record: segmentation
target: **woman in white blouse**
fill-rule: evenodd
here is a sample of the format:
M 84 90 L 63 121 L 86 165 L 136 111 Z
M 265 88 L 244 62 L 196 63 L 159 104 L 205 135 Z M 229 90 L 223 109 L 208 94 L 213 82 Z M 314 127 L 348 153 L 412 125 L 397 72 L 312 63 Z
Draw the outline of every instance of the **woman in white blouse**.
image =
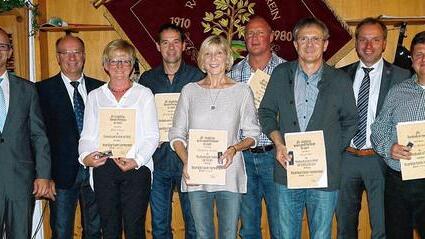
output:
M 121 238 L 123 226 L 126 238 L 145 238 L 145 218 L 148 205 L 153 167 L 152 155 L 157 147 L 159 139 L 159 133 L 154 99 L 153 95 L 149 89 L 131 81 L 130 78 L 135 60 L 135 48 L 126 41 L 120 39 L 110 42 L 105 48 L 103 54 L 103 65 L 110 78 L 108 83 L 90 93 L 87 100 L 84 117 L 84 126 L 79 144 L 79 162 L 90 169 L 90 181 L 95 193 L 101 219 L 103 238 Z M 135 109 L 135 142 L 124 157 L 105 156 L 99 152 L 99 113 L 103 108 L 128 109 Z
M 191 210 L 195 223 L 197 238 L 208 239 L 214 239 L 214 201 L 218 212 L 219 233 L 218 238 L 223 239 L 236 239 L 238 217 L 242 192 L 246 194 L 247 186 L 247 180 L 244 163 L 241 151 L 255 146 L 260 133 L 260 128 L 257 120 L 252 91 L 246 83 L 238 83 L 226 76 L 225 72 L 232 66 L 233 60 L 229 44 L 223 37 L 210 36 L 202 44 L 198 56 L 198 65 L 207 75 L 204 79 L 196 83 L 189 83 L 183 89 L 174 115 L 173 126 L 169 132 L 170 144 L 184 163 L 182 186 L 182 191 L 188 191 L 191 206 Z M 187 146 L 190 129 L 219 130 L 227 131 L 228 148 L 221 158 L 226 169 L 226 185 L 187 185 L 185 180 L 191 177 L 187 172 L 188 162 L 188 155 Z M 241 141 L 241 129 L 244 133 L 244 137 Z

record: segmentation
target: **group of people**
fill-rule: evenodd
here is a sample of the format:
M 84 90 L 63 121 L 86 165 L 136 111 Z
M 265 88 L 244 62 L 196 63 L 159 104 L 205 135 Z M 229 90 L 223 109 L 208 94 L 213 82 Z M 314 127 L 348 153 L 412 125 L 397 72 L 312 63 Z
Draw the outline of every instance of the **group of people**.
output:
M 185 238 L 215 238 L 214 206 L 218 217 L 218 238 L 247 238 L 261 239 L 262 199 L 266 202 L 270 238 L 300 239 L 303 214 L 307 210 L 310 238 L 331 238 L 332 219 L 336 212 L 339 238 L 357 238 L 358 219 L 363 191 L 367 191 L 372 238 L 413 238 L 413 227 L 425 239 L 425 179 L 402 181 L 399 160 L 410 160 L 412 148 L 397 143 L 396 125 L 400 122 L 425 120 L 425 32 L 416 33 L 411 45 L 414 74 L 389 63 L 381 57 L 386 45 L 387 27 L 376 18 L 366 18 L 358 24 L 355 33 L 356 50 L 360 61 L 340 69 L 327 65 L 323 57 L 329 43 L 328 27 L 316 18 L 302 18 L 293 29 L 293 43 L 297 53 L 297 60 L 287 62 L 272 52 L 273 30 L 262 16 L 254 16 L 246 23 L 244 36 L 248 55 L 234 66 L 230 44 L 222 36 L 210 36 L 204 40 L 198 52 L 197 67 L 185 63 L 182 58 L 185 47 L 185 35 L 181 27 L 166 23 L 159 28 L 156 45 L 163 61 L 159 66 L 143 73 L 138 83 L 131 80 L 135 59 L 135 48 L 125 40 L 114 40 L 106 46 L 102 55 L 102 64 L 109 77 L 106 84 L 83 74 L 85 59 L 85 44 L 78 36 L 66 35 L 56 41 L 56 58 L 61 70 L 56 76 L 33 84 L 7 72 L 6 63 L 12 52 L 7 33 L 0 28 L 0 165 L 0 235 L 5 233 L 8 238 L 29 238 L 34 198 L 49 198 L 52 238 L 73 238 L 76 205 L 80 203 L 84 238 L 120 238 L 123 230 L 126 238 L 145 238 L 145 217 L 150 202 L 153 238 L 162 239 L 174 238 L 171 227 L 173 191 L 178 190 L 185 227 Z M 327 187 L 315 189 L 288 189 L 286 169 L 290 160 L 284 139 L 285 133 L 316 131 L 323 130 L 327 164 Z M 227 148 L 221 156 L 226 173 L 225 185 L 195 185 L 187 183 L 191 176 L 188 170 L 189 129 L 222 130 L 227 132 Z M 133 109 L 135 113 L 135 142 L 124 157 L 115 157 L 99 150 L 100 130 L 100 110 L 105 109 Z M 161 93 L 180 93 L 169 135 L 169 142 L 160 142 L 154 95 Z M 259 108 L 255 107 L 253 94 L 247 83 L 257 69 L 271 76 Z

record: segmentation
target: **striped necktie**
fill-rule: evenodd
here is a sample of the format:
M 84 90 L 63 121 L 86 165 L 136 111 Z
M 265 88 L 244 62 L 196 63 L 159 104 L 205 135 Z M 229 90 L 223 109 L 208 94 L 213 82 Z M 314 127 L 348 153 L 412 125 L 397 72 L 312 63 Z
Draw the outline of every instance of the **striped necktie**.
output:
M 357 103 L 359 118 L 358 130 L 356 135 L 355 135 L 353 139 L 353 143 L 356 147 L 357 149 L 361 149 L 366 143 L 367 116 L 368 114 L 369 91 L 370 87 L 370 78 L 369 74 L 373 69 L 374 68 L 370 68 L 362 67 L 363 70 L 365 74 L 361 84 L 360 87 L 358 95 Z
M 82 130 L 83 129 L 84 109 L 85 107 L 83 99 L 78 90 L 78 85 L 81 83 L 77 81 L 73 81 L 69 83 L 74 87 L 73 97 L 74 111 L 78 128 L 80 134 Z
M 5 122 L 7 114 L 6 109 L 6 105 L 5 98 L 3 90 L 0 85 L 0 131 L 1 132 L 3 132 L 3 129 Z M 3 80 L 3 78 L 0 78 L 0 84 Z

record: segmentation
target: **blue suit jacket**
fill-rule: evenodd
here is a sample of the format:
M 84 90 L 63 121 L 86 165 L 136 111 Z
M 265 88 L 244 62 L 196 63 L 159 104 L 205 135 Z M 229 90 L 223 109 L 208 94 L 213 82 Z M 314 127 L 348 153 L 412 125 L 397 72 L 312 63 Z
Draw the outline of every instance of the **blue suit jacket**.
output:
M 46 126 L 51 152 L 52 169 L 51 172 L 52 178 L 55 182 L 57 188 L 63 189 L 67 189 L 73 186 L 79 168 L 78 155 L 78 145 L 80 136 L 78 129 L 72 104 L 60 73 L 55 76 L 37 83 L 36 85 L 39 93 L 40 103 Z M 93 79 L 85 76 L 85 85 L 88 93 L 92 90 L 101 86 L 104 82 Z

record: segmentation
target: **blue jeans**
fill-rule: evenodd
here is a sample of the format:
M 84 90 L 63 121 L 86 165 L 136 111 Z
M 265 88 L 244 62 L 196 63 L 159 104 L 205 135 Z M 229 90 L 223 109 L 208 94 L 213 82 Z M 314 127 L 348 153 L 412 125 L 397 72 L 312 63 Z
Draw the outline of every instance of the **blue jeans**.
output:
M 80 201 L 81 217 L 81 221 L 83 229 L 83 239 L 94 239 L 101 238 L 100 221 L 100 217 L 98 213 L 98 208 L 95 201 L 95 195 L 89 184 L 88 176 L 88 172 L 81 166 L 77 174 L 75 184 L 69 189 L 56 189 L 56 197 L 55 201 L 50 201 L 49 205 L 50 207 L 50 224 L 52 231 L 52 239 L 72 239 L 74 232 L 74 221 L 76 208 L 78 200 Z
M 153 238 L 158 239 L 169 239 L 173 238 L 171 227 L 172 211 L 172 203 L 173 189 L 177 187 L 179 194 L 181 208 L 185 225 L 185 239 L 195 239 L 196 235 L 195 226 L 192 215 L 190 211 L 190 202 L 188 197 L 188 193 L 182 193 L 180 185 L 181 181 L 181 172 L 172 172 L 160 170 L 155 170 L 153 174 L 153 182 L 151 192 L 151 201 L 150 199 L 151 206 L 152 222 Z
M 241 193 L 236 193 L 224 191 L 213 192 L 199 191 L 192 192 L 189 192 L 189 196 L 191 204 L 191 210 L 195 223 L 197 239 L 215 239 L 214 220 L 214 198 L 216 204 L 218 219 L 219 234 L 218 238 L 223 239 L 235 239 L 237 236 L 237 227 L 241 197 Z
M 287 239 L 297 239 L 301 238 L 301 234 L 303 214 L 304 207 L 306 207 L 311 239 L 331 239 L 331 233 L 332 221 L 336 206 L 338 197 L 338 191 L 323 191 L 315 189 L 289 189 L 283 185 L 277 185 L 279 218 L 280 230 L 281 237 Z
M 253 153 L 245 150 L 243 153 L 247 176 L 247 193 L 242 195 L 241 210 L 240 214 L 241 222 L 240 237 L 246 239 L 262 239 L 261 230 L 262 199 L 265 199 L 267 211 L 269 228 L 270 234 L 272 239 L 279 239 L 278 215 L 277 204 L 276 186 L 273 180 L 273 171 L 275 158 L 273 151 L 261 153 Z

